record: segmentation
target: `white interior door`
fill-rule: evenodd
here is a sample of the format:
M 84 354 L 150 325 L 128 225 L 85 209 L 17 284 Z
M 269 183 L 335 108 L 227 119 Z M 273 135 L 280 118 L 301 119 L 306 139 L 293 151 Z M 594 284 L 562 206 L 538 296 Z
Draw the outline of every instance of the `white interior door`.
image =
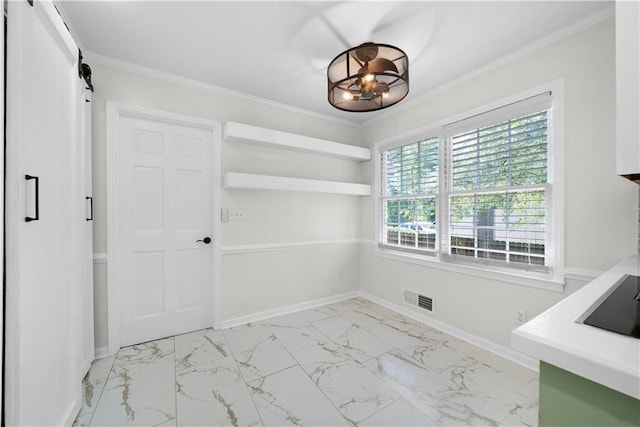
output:
M 79 258 L 81 278 L 81 293 L 79 303 L 82 309 L 82 327 L 83 343 L 82 356 L 83 374 L 88 371 L 95 357 L 94 325 L 93 258 L 93 203 L 92 180 L 92 141 L 91 134 L 92 92 L 88 89 L 84 80 L 79 80 L 78 102 L 79 114 L 78 129 L 79 135 L 78 148 L 79 160 L 77 164 L 78 171 L 77 188 L 78 200 L 80 204 L 79 210 L 84 214 L 78 224 L 80 228 L 79 251 Z
M 206 238 L 213 239 L 212 199 L 213 195 L 212 170 L 213 130 L 145 118 L 137 118 L 124 115 L 119 117 L 118 128 L 119 171 L 118 202 L 119 206 L 118 231 L 117 282 L 120 298 L 120 345 L 125 346 L 212 326 L 213 250 L 214 241 L 205 242 Z
M 78 224 L 84 221 L 76 191 L 78 74 L 77 68 L 78 50 L 51 2 L 34 2 L 32 7 L 25 1 L 8 3 L 7 63 L 6 194 L 6 312 L 5 421 L 7 425 L 70 425 L 80 408 L 82 374 L 79 359 L 82 343 L 81 325 L 80 288 L 77 256 Z

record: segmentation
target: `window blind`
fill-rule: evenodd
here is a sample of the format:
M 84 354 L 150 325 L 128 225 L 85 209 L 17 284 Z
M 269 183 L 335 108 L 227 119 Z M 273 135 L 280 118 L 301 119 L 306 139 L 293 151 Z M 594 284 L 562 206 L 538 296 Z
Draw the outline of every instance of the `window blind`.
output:
M 443 128 L 444 137 L 448 137 L 465 131 L 484 127 L 510 119 L 510 118 L 524 116 L 534 112 L 547 110 L 551 107 L 552 101 L 552 92 L 545 92 L 474 115 L 445 125 Z
M 381 245 L 393 247 L 395 249 L 421 253 L 432 252 L 436 250 L 436 231 L 435 226 L 437 207 L 437 197 L 439 181 L 438 152 L 439 140 L 436 136 L 417 142 L 384 151 L 381 155 L 382 201 L 382 234 Z
M 497 107 L 439 127 L 431 126 L 426 132 L 436 136 L 409 143 L 406 138 L 386 143 L 380 155 L 380 226 L 379 248 L 437 257 L 441 261 L 468 264 L 497 271 L 519 269 L 529 270 L 537 277 L 550 277 L 562 268 L 552 244 L 550 224 L 556 224 L 557 218 L 552 202 L 551 157 L 553 151 L 552 92 L 546 92 Z
M 550 94 L 543 94 L 503 108 L 453 124 L 448 127 L 447 148 L 450 160 L 447 173 L 448 211 L 448 235 L 445 244 L 445 256 L 455 259 L 507 263 L 525 268 L 546 269 L 546 250 L 548 137 Z

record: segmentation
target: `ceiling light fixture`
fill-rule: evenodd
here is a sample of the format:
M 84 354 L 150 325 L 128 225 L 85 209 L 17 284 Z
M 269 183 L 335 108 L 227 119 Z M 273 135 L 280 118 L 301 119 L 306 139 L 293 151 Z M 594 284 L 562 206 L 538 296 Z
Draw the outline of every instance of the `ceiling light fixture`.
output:
M 398 48 L 390 45 L 368 42 L 342 52 L 329 65 L 327 70 L 328 88 L 328 100 L 331 105 L 340 110 L 355 112 L 363 112 L 379 110 L 395 104 L 405 98 L 409 91 L 408 58 L 405 52 Z

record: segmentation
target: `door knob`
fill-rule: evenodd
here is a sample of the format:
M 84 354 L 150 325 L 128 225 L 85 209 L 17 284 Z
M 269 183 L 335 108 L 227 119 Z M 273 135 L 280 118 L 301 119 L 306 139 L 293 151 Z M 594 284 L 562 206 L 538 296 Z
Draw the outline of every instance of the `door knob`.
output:
M 202 239 L 196 240 L 196 242 L 202 242 L 206 244 L 210 244 L 212 240 L 210 237 L 205 237 Z

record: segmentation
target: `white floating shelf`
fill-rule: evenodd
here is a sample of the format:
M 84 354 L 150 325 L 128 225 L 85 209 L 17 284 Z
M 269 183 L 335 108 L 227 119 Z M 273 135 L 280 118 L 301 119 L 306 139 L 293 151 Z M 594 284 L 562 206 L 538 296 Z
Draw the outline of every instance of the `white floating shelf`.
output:
M 224 185 L 225 189 L 240 189 L 273 190 L 313 192 L 365 196 L 371 195 L 371 185 L 351 183 L 285 177 L 253 174 L 231 172 L 227 172 L 224 176 Z
M 235 122 L 226 122 L 224 126 L 223 137 L 225 141 L 245 143 L 289 150 L 314 153 L 324 155 L 351 160 L 364 161 L 371 159 L 371 150 L 363 147 L 340 143 L 307 136 L 299 135 L 281 131 Z

